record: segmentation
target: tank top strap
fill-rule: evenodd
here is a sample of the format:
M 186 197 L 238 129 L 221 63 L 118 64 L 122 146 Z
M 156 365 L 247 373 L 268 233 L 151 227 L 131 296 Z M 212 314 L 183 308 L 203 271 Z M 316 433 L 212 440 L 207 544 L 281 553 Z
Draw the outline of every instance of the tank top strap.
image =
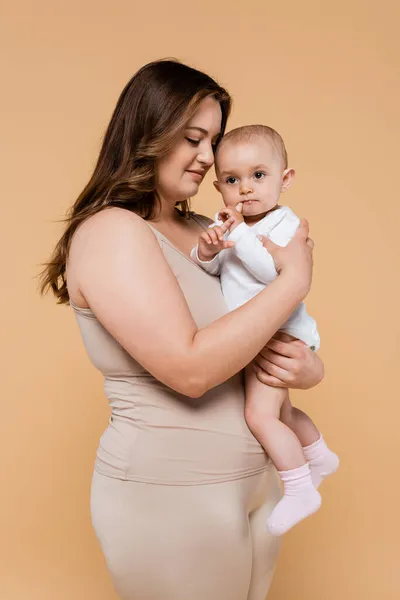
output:
M 144 220 L 147 225 L 151 230 L 155 236 L 160 247 L 162 247 L 162 241 L 166 239 L 164 235 L 159 232 L 155 227 L 150 224 L 148 220 Z
M 193 212 L 190 213 L 192 219 L 196 222 L 204 229 L 208 229 L 210 225 L 208 218 L 202 215 L 198 215 L 197 213 Z
M 190 214 L 190 218 L 200 225 L 204 229 L 208 229 L 210 224 L 208 218 L 204 216 L 191 211 Z M 145 222 L 150 228 L 154 234 L 158 241 L 158 242 L 161 245 L 162 240 L 167 241 L 169 240 L 159 231 L 153 226 L 151 224 L 147 219 Z

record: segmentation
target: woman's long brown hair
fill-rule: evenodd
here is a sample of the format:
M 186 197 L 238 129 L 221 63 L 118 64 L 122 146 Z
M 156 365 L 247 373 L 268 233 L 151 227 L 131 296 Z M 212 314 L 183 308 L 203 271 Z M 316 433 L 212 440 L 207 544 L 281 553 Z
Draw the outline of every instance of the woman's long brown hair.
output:
M 179 134 L 205 97 L 212 96 L 221 104 L 222 117 L 221 138 L 224 133 L 231 106 L 231 100 L 228 92 L 207 75 L 175 60 L 161 60 L 147 64 L 138 71 L 127 84 L 121 94 L 105 134 L 98 160 L 92 176 L 65 218 L 66 227 L 40 277 L 40 290 L 42 294 L 51 289 L 59 303 L 69 303 L 69 297 L 66 281 L 66 264 L 72 237 L 78 226 L 89 217 L 108 207 L 115 206 L 135 212 L 145 219 L 152 218 L 156 213 L 158 201 L 155 189 L 155 176 L 157 159 L 169 152 Z M 189 213 L 188 200 L 181 203 L 182 212 Z

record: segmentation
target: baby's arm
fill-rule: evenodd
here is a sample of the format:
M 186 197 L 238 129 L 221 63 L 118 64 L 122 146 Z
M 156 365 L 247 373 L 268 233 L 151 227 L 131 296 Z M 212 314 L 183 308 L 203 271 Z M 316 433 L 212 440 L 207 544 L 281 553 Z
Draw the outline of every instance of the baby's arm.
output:
M 244 221 L 230 233 L 228 239 L 235 242 L 235 252 L 238 257 L 246 268 L 256 279 L 265 284 L 272 282 L 276 278 L 277 274 L 273 258 L 267 251 L 250 227 Z
M 203 231 L 199 238 L 198 244 L 192 250 L 190 255 L 191 259 L 208 273 L 214 275 L 220 275 L 221 263 L 219 253 L 224 249 L 234 247 L 234 242 L 226 240 L 226 235 L 234 221 L 233 216 L 222 223 L 216 220 L 207 230 Z
M 239 225 L 229 234 L 228 239 L 235 242 L 235 251 L 238 257 L 250 273 L 261 282 L 265 284 L 269 284 L 276 278 L 277 274 L 272 256 L 268 252 L 264 247 L 252 228 L 248 226 L 243 222 Z M 297 216 L 289 208 L 285 207 L 277 213 L 278 219 L 276 223 L 273 227 L 268 229 L 265 233 L 273 242 L 281 246 L 286 246 L 294 235 L 300 222 Z
M 212 275 L 218 276 L 220 274 L 220 270 L 221 266 L 219 254 L 217 254 L 211 259 L 206 261 L 199 258 L 199 243 L 191 251 L 190 256 L 191 260 L 203 269 L 203 270 Z
M 277 222 L 269 230 L 267 235 L 274 243 L 280 246 L 286 246 L 294 236 L 300 224 L 300 220 L 289 207 L 284 206 L 279 209 Z

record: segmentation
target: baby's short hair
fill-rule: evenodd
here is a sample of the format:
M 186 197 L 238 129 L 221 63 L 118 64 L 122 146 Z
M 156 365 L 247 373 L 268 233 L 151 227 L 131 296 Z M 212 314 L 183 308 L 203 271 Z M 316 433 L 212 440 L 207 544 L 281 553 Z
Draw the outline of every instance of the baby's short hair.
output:
M 284 142 L 279 133 L 269 126 L 261 125 L 249 125 L 236 128 L 225 134 L 218 147 L 216 154 L 216 161 L 217 161 L 219 152 L 227 143 L 232 142 L 238 143 L 251 141 L 252 138 L 259 138 L 264 137 L 270 140 L 282 158 L 284 169 L 288 168 L 288 158 Z

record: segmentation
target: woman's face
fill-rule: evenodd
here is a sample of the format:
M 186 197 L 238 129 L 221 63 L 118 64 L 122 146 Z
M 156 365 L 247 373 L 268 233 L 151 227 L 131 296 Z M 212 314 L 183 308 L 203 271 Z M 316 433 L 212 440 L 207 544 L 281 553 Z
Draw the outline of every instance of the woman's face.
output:
M 222 113 L 219 102 L 212 97 L 207 97 L 201 102 L 197 111 L 187 124 L 184 130 L 180 135 L 173 149 L 164 157 L 159 160 L 157 166 L 157 191 L 161 199 L 174 204 L 194 196 L 197 192 L 200 184 L 207 172 L 214 163 L 214 156 L 213 147 L 216 142 L 221 130 Z

